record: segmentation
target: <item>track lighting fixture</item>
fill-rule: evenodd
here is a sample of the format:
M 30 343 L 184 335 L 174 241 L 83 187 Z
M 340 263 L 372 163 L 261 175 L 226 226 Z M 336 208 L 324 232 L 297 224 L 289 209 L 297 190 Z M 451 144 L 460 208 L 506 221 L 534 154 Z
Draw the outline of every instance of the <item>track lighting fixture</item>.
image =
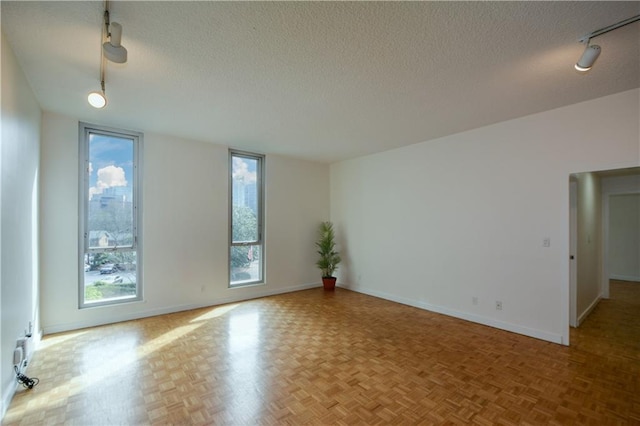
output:
M 88 99 L 89 104 L 95 108 L 100 109 L 105 107 L 107 102 L 106 97 L 103 91 L 97 92 L 99 91 L 95 91 L 90 93 L 89 92 Z
M 590 70 L 600 54 L 601 50 L 600 46 L 596 45 L 590 45 L 591 39 L 619 28 L 640 20 L 640 15 L 635 15 L 635 16 L 585 35 L 578 40 L 582 43 L 586 43 L 586 47 L 582 55 L 578 61 L 574 66 L 577 71 L 585 72 Z
M 578 61 L 574 66 L 577 71 L 584 72 L 590 70 L 593 65 L 600 54 L 601 50 L 600 46 L 596 45 L 587 45 L 587 46 L 581 57 Z
M 109 13 L 109 1 L 107 0 L 105 1 L 104 24 L 102 32 L 100 72 L 100 78 L 101 90 L 89 93 L 88 98 L 89 104 L 95 108 L 101 109 L 105 107 L 107 103 L 105 92 L 106 59 L 116 63 L 125 63 L 127 60 L 127 50 L 121 45 L 122 27 L 118 22 L 110 22 Z
M 125 63 L 127 60 L 127 49 L 121 46 L 122 26 L 116 22 L 109 24 L 108 19 L 108 13 L 106 10 L 105 16 L 109 37 L 109 41 L 103 43 L 103 53 L 108 60 L 117 63 Z
M 100 109 L 104 108 L 106 106 L 107 102 L 105 91 L 105 59 L 104 55 L 101 55 L 100 72 L 100 77 L 101 91 L 94 91 L 89 94 L 87 99 L 90 105 L 95 108 Z

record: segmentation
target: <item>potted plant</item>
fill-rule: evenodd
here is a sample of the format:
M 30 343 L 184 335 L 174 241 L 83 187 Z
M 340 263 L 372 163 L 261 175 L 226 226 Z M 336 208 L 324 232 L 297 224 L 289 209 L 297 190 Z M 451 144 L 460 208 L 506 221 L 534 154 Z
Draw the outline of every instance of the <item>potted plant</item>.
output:
M 335 235 L 332 223 L 328 221 L 325 221 L 320 224 L 318 231 L 318 239 L 316 243 L 317 251 L 320 257 L 316 263 L 316 266 L 321 270 L 323 285 L 325 290 L 335 290 L 336 279 L 333 274 L 341 260 L 339 253 L 335 249 Z

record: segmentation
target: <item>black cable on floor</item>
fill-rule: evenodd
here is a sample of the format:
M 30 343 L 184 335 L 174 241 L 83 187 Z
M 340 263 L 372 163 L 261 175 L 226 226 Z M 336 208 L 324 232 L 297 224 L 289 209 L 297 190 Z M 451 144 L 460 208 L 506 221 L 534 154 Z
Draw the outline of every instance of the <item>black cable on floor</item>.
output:
M 18 382 L 22 384 L 25 388 L 31 389 L 36 386 L 39 382 L 39 379 L 34 377 L 35 378 L 30 378 L 25 375 L 21 374 L 19 371 L 18 366 L 14 366 L 14 370 L 15 370 Z

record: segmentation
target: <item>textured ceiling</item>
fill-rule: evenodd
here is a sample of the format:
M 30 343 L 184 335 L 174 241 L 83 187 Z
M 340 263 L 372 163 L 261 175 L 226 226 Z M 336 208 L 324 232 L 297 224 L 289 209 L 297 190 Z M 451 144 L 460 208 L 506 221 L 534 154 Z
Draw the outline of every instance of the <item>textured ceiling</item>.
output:
M 596 38 L 603 51 L 594 68 L 584 76 L 572 69 L 584 47 L 576 39 L 587 33 L 640 13 L 640 2 L 111 2 L 111 18 L 123 25 L 122 43 L 130 52 L 127 64 L 108 63 L 106 79 L 108 106 L 103 110 L 94 110 L 86 103 L 86 93 L 99 88 L 99 72 L 102 2 L 1 2 L 2 30 L 13 49 L 43 109 L 69 115 L 94 123 L 201 140 L 253 151 L 281 154 L 320 161 L 334 161 L 391 149 L 610 94 L 640 87 L 640 22 Z

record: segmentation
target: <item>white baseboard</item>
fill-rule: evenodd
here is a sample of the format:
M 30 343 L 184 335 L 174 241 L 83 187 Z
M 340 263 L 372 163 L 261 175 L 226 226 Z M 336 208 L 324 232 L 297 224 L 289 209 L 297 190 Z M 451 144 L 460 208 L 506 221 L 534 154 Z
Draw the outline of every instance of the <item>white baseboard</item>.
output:
M 459 311 L 423 302 L 396 296 L 386 293 L 355 286 L 339 285 L 343 288 L 376 297 L 445 315 L 484 325 L 503 330 L 547 341 L 558 344 L 567 345 L 568 343 L 563 341 L 562 335 L 535 329 L 474 314 Z
M 314 288 L 323 284 L 319 283 L 315 283 L 305 284 L 272 290 L 259 291 L 250 295 L 242 295 L 234 296 L 218 299 L 212 302 L 208 302 L 193 304 L 178 305 L 119 315 L 111 316 L 107 319 L 91 320 L 47 326 L 43 327 L 43 334 L 45 335 L 86 328 L 150 317 L 214 306 L 259 298 L 264 297 Z
M 0 400 L 0 424 L 2 424 L 2 420 L 4 417 L 12 399 L 18 387 L 18 381 L 14 378 L 9 385 L 6 390 L 2 393 L 2 397 Z M 42 338 L 42 329 L 32 335 L 33 340 L 32 345 L 33 343 L 31 357 L 34 354 Z M 27 367 L 31 363 L 31 359 L 27 359 Z M 13 375 L 13 369 L 12 372 Z
M 640 282 L 640 276 L 630 276 L 624 275 L 610 274 L 610 279 L 615 280 L 627 281 L 636 282 Z
M 595 308 L 600 301 L 602 297 L 600 294 L 583 312 L 583 313 L 578 316 L 577 321 L 577 326 L 579 327 L 580 325 L 586 318 Z
M 0 425 L 4 417 L 12 399 L 17 389 L 17 382 L 14 375 L 14 378 L 6 389 L 2 392 L 2 399 L 0 402 Z

